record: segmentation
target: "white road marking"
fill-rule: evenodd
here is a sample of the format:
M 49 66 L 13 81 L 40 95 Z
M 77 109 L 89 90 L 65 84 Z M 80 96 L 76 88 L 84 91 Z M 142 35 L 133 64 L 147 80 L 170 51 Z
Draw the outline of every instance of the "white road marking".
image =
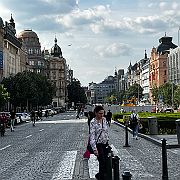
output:
M 59 164 L 57 168 L 55 174 L 54 172 L 52 179 L 50 180 L 67 180 L 72 179 L 73 174 L 74 170 L 76 157 L 77 153 L 77 151 L 68 151 L 64 153 L 62 157 L 63 158 L 61 162 Z
M 45 129 L 42 129 L 38 131 L 43 131 Z
M 89 170 L 89 174 L 90 178 L 95 178 L 95 176 L 99 171 L 99 164 L 96 156 L 92 154 L 91 154 L 89 159 L 88 162 Z
M 32 136 L 33 135 L 29 135 L 24 138 L 28 138 Z
M 0 149 L 0 151 L 5 149 L 11 146 L 12 145 L 8 145 Z

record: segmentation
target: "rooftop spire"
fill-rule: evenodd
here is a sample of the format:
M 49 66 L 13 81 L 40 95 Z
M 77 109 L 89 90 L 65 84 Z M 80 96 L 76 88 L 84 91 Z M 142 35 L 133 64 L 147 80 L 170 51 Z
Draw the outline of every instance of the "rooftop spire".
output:
M 147 55 L 146 50 L 145 48 L 145 59 L 147 59 Z

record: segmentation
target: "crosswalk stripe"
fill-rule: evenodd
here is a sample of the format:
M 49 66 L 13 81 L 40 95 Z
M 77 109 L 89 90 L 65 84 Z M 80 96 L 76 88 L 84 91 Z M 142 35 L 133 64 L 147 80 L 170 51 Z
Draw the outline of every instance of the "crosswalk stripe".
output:
M 95 173 L 96 175 L 99 171 L 99 164 L 96 156 L 92 154 L 91 154 L 88 162 L 89 170 L 89 174 L 90 178 L 94 178 L 95 177 Z
M 63 156 L 62 160 L 59 164 L 57 168 L 55 174 L 54 172 L 52 179 L 50 180 L 67 180 L 72 179 L 73 174 L 74 170 L 76 157 L 77 153 L 77 151 L 68 151 L 64 153 Z

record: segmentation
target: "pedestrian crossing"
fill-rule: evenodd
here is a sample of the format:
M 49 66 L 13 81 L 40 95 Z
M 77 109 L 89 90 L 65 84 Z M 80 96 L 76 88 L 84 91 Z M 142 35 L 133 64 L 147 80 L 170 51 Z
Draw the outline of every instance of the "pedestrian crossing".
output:
M 83 158 L 83 153 L 78 150 L 71 150 L 69 151 L 59 152 L 55 151 L 51 152 L 46 151 L 40 152 L 34 152 L 32 158 L 28 158 L 30 154 L 26 153 L 18 153 L 19 156 L 14 157 L 13 161 L 16 165 L 19 165 L 19 169 L 13 172 L 8 168 L 14 166 L 7 164 L 6 157 L 1 157 L 3 162 L 1 165 L 2 167 L 0 171 L 0 175 L 5 172 L 5 168 L 8 173 L 12 172 L 11 176 L 13 180 L 22 178 L 27 179 L 33 179 L 35 175 L 37 180 L 40 176 L 45 176 L 44 180 L 48 179 L 49 180 L 70 180 L 75 179 L 73 175 L 77 174 L 80 176 L 76 179 L 94 179 L 96 174 L 99 170 L 97 157 L 92 154 L 89 159 L 84 159 Z M 117 149 L 113 144 L 111 145 L 114 155 L 118 155 L 120 158 L 120 176 L 126 169 L 130 171 L 134 179 L 141 179 L 145 180 L 152 179 L 156 179 L 155 175 L 148 173 L 147 168 L 143 166 L 143 165 L 136 157 L 132 156 L 130 152 L 125 148 L 121 149 Z M 22 160 L 27 158 L 27 156 L 29 161 L 23 166 L 21 164 Z M 88 173 L 83 173 L 83 168 L 87 170 Z M 83 164 L 83 163 L 84 160 L 87 162 Z M 83 165 L 87 163 L 87 165 Z
M 123 172 L 124 171 L 130 171 L 132 175 L 135 179 L 151 179 L 155 178 L 152 174 L 148 173 L 146 168 L 143 166 L 141 162 L 140 162 L 127 151 L 129 150 L 123 149 L 119 150 L 114 147 L 113 144 L 111 145 L 114 155 L 118 155 L 120 158 L 120 168 L 119 166 L 120 172 L 120 176 Z M 53 178 L 50 180 L 69 180 L 73 179 L 73 174 L 75 167 L 74 169 L 76 159 L 77 151 L 68 151 L 70 152 L 65 152 L 63 160 L 60 162 L 57 168 L 55 173 L 53 174 Z M 88 161 L 88 174 L 89 172 L 88 178 L 93 179 L 94 179 L 96 174 L 97 174 L 99 169 L 97 157 L 94 155 L 92 153 Z M 80 167 L 78 168 L 82 168 L 84 167 Z

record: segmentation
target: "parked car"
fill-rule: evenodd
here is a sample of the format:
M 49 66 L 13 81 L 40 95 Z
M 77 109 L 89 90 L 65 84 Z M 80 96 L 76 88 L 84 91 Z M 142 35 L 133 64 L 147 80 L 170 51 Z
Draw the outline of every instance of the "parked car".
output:
M 29 114 L 27 113 L 16 113 L 16 119 L 17 123 L 29 121 L 31 119 Z
M 172 108 L 167 108 L 163 110 L 165 111 L 164 112 L 168 113 L 169 112 L 173 113 L 174 111 L 174 109 Z

